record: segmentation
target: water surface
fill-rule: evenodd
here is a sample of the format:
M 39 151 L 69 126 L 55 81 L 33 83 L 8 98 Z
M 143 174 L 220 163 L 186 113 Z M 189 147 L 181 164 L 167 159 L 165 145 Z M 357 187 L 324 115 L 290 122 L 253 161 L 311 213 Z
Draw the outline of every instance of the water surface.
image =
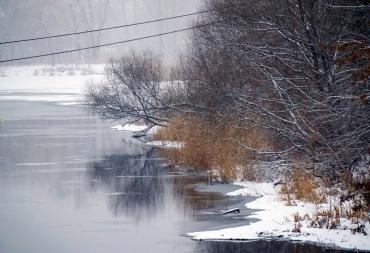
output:
M 146 146 L 139 140 L 134 139 L 127 133 L 110 130 L 111 122 L 105 122 L 78 106 L 60 106 L 50 102 L 0 101 L 1 122 L 0 131 L 0 252 L 28 252 L 149 252 L 193 252 L 198 248 L 197 243 L 184 236 L 187 232 L 225 227 L 231 224 L 247 224 L 246 220 L 236 219 L 236 216 L 223 216 L 217 213 L 220 209 L 240 203 L 240 199 L 225 199 L 222 195 L 213 193 L 201 193 L 194 190 L 191 185 L 207 181 L 206 177 L 168 166 L 167 161 L 157 155 L 154 149 Z
M 221 194 L 194 190 L 207 183 L 207 177 L 182 169 L 169 166 L 166 160 L 158 156 L 155 149 L 145 146 L 142 141 L 132 138 L 130 134 L 109 129 L 114 123 L 103 121 L 79 106 L 64 106 L 49 102 L 0 100 L 0 116 L 2 120 L 0 124 L 0 253 L 85 253 L 102 252 L 106 253 L 125 252 L 177 253 L 246 252 L 281 253 L 298 252 L 340 252 L 322 247 L 284 242 L 259 241 L 249 242 L 223 242 L 193 241 L 183 235 L 189 232 L 215 229 L 246 224 L 255 221 L 246 217 L 253 211 L 242 208 L 241 214 L 221 215 L 220 211 L 225 208 L 243 207 L 245 202 L 253 199 L 226 198 Z

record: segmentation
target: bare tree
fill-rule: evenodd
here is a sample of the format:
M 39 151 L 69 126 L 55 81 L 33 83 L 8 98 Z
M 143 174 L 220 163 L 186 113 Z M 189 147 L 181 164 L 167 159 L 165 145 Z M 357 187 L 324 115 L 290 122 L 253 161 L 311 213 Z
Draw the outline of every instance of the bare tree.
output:
M 152 127 L 158 125 L 163 126 L 167 121 L 166 113 L 173 109 L 163 101 L 161 97 L 161 84 L 163 80 L 162 65 L 159 57 L 148 51 L 140 55 L 132 51 L 117 61 L 112 60 L 108 68 L 106 69 L 107 79 L 103 84 L 97 85 L 91 85 L 88 90 L 86 96 L 92 108 L 105 117 L 118 120 L 123 119 L 126 123 L 130 123 L 140 121 L 148 124 L 148 130 Z
M 282 158 L 297 162 L 297 157 L 310 168 L 333 175 L 333 171 L 341 171 L 352 168 L 361 157 L 368 154 L 370 135 L 369 120 L 370 108 L 366 102 L 369 94 L 368 65 L 368 31 L 364 26 L 370 20 L 361 1 L 353 1 L 350 8 L 334 8 L 343 5 L 340 1 L 290 1 L 286 0 L 244 1 L 232 1 L 236 8 L 223 8 L 231 5 L 230 1 L 210 0 L 205 8 L 219 10 L 202 18 L 199 23 L 220 22 L 216 25 L 196 30 L 193 36 L 192 56 L 189 61 L 192 70 L 186 79 L 192 86 L 195 94 L 203 94 L 198 98 L 201 103 L 205 102 L 203 98 L 207 93 L 213 95 L 208 97 L 207 106 L 212 106 L 219 117 L 233 116 L 274 133 L 284 145 L 278 150 L 255 151 L 260 154 L 275 154 Z M 357 51 L 344 52 L 345 45 L 357 45 Z M 349 55 L 358 60 L 343 61 Z M 361 72 L 362 76 L 359 80 L 354 73 Z
M 90 85 L 86 93 L 87 100 L 91 108 L 106 118 L 117 120 L 122 120 L 127 123 L 140 122 L 145 123 L 149 126 L 144 132 L 155 126 L 165 126 L 169 119 L 176 113 L 188 113 L 202 110 L 202 108 L 189 103 L 187 99 L 187 89 L 181 81 L 165 81 L 164 73 L 162 63 L 159 56 L 149 51 L 144 52 L 139 54 L 132 51 L 118 60 L 112 60 L 106 70 L 107 80 L 100 84 Z
M 313 169 L 317 175 L 333 175 L 354 169 L 360 160 L 369 155 L 370 131 L 370 109 L 368 98 L 370 94 L 369 71 L 369 32 L 366 25 L 369 21 L 366 2 L 358 0 L 346 5 L 346 1 L 316 0 L 312 1 L 290 0 L 207 0 L 204 8 L 216 10 L 201 17 L 196 23 L 202 24 L 215 23 L 195 30 L 188 51 L 180 62 L 180 71 L 171 77 L 174 81 L 165 83 L 161 63 L 158 57 L 147 52 L 142 55 L 132 53 L 111 64 L 108 70 L 108 80 L 104 85 L 91 87 L 87 97 L 94 109 L 107 118 L 124 119 L 129 122 L 142 120 L 151 126 L 164 125 L 173 116 L 193 114 L 221 124 L 225 122 L 245 122 L 270 133 L 278 144 L 265 150 L 257 150 L 247 146 L 238 140 L 233 141 L 256 153 L 257 159 L 273 157 L 301 167 Z

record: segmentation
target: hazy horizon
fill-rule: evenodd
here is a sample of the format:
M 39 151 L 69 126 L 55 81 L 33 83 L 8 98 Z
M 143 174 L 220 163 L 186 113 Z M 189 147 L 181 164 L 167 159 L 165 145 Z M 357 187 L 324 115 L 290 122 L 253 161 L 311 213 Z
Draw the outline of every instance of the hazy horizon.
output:
M 128 0 L 124 1 L 114 0 L 66 0 L 62 1 L 44 0 L 0 0 L 0 24 L 1 34 L 0 41 L 5 41 L 59 34 L 139 22 L 189 13 L 196 11 L 200 4 L 200 0 L 181 1 L 177 0 Z M 2 60 L 84 47 L 124 40 L 170 31 L 187 27 L 193 17 L 189 17 L 133 27 L 61 38 L 57 38 L 4 45 L 0 45 L 0 56 Z M 157 53 L 162 55 L 167 62 L 173 62 L 179 52 L 183 49 L 186 33 L 180 33 L 144 40 L 131 43 L 101 48 L 99 51 L 91 50 L 79 53 L 72 53 L 37 59 L 15 62 L 14 65 L 36 64 L 75 63 L 102 63 L 113 57 L 116 57 L 131 49 L 140 50 L 150 49 Z

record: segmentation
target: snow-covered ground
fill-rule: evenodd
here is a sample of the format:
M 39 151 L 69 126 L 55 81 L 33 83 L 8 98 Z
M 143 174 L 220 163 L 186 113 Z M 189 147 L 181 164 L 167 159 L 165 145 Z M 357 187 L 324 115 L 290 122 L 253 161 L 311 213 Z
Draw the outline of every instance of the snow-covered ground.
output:
M 120 124 L 122 125 L 118 125 L 111 127 L 111 128 L 118 131 L 121 131 L 136 132 L 142 131 L 148 128 L 147 127 L 146 125 L 127 124 Z
M 116 126 L 110 127 L 113 129 L 118 131 L 133 132 L 134 134 L 147 129 L 149 127 L 145 125 L 129 124 L 121 124 Z M 154 147 L 167 148 L 181 148 L 183 144 L 181 142 L 171 141 L 148 141 L 150 142 L 146 142 L 146 145 Z M 155 133 L 160 127 L 157 126 L 150 129 L 150 130 L 146 133 L 150 135 Z
M 146 145 L 155 147 L 170 148 L 181 148 L 183 145 L 183 143 L 174 141 L 150 141 L 152 142 L 147 142 Z
M 366 224 L 367 236 L 358 233 L 353 234 L 350 229 L 351 225 L 349 221 L 341 218 L 341 222 L 342 226 L 337 229 L 331 229 L 313 228 L 308 226 L 308 222 L 301 222 L 300 233 L 291 232 L 295 225 L 294 216 L 297 212 L 301 216 L 314 214 L 318 210 L 324 210 L 329 208 L 329 204 L 316 205 L 297 201 L 295 206 L 287 206 L 285 202 L 279 197 L 279 187 L 275 187 L 273 183 L 238 182 L 234 184 L 245 187 L 243 188 L 226 194 L 230 196 L 236 196 L 240 195 L 247 196 L 256 196 L 260 198 L 246 204 L 247 208 L 256 210 L 252 216 L 248 216 L 248 218 L 256 218 L 260 221 L 244 226 L 213 231 L 197 232 L 187 234 L 192 238 L 198 240 L 231 240 L 236 239 L 249 240 L 253 240 L 266 238 L 271 239 L 287 239 L 329 245 L 335 247 L 363 250 L 370 250 L 370 225 L 368 221 Z
M 82 94 L 89 82 L 95 82 L 103 79 L 104 65 L 57 65 L 55 66 L 43 65 L 29 66 L 1 67 L 0 72 L 0 100 L 11 100 L 34 101 L 56 102 L 62 105 L 74 105 L 82 102 L 83 98 Z

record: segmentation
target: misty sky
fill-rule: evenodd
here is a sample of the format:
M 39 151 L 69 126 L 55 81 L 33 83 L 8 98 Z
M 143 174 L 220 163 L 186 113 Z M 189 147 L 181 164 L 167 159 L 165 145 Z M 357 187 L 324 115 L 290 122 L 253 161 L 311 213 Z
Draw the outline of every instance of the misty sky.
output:
M 0 41 L 13 40 L 41 36 L 58 34 L 138 22 L 193 12 L 200 6 L 201 0 L 73 0 L 0 0 Z M 177 20 L 170 20 L 164 22 L 92 34 L 88 34 L 63 38 L 59 38 L 30 42 L 25 42 L 9 45 L 0 45 L 0 59 L 7 59 L 89 46 L 123 40 L 184 28 L 191 24 L 190 17 Z M 128 49 L 151 49 L 164 55 L 165 59 L 172 62 L 184 47 L 184 40 L 186 33 L 170 35 L 122 45 L 104 48 L 99 51 L 92 51 L 45 58 L 34 61 L 23 61 L 16 64 L 43 63 L 90 62 L 90 63 L 103 62 L 113 56 L 118 56 Z

